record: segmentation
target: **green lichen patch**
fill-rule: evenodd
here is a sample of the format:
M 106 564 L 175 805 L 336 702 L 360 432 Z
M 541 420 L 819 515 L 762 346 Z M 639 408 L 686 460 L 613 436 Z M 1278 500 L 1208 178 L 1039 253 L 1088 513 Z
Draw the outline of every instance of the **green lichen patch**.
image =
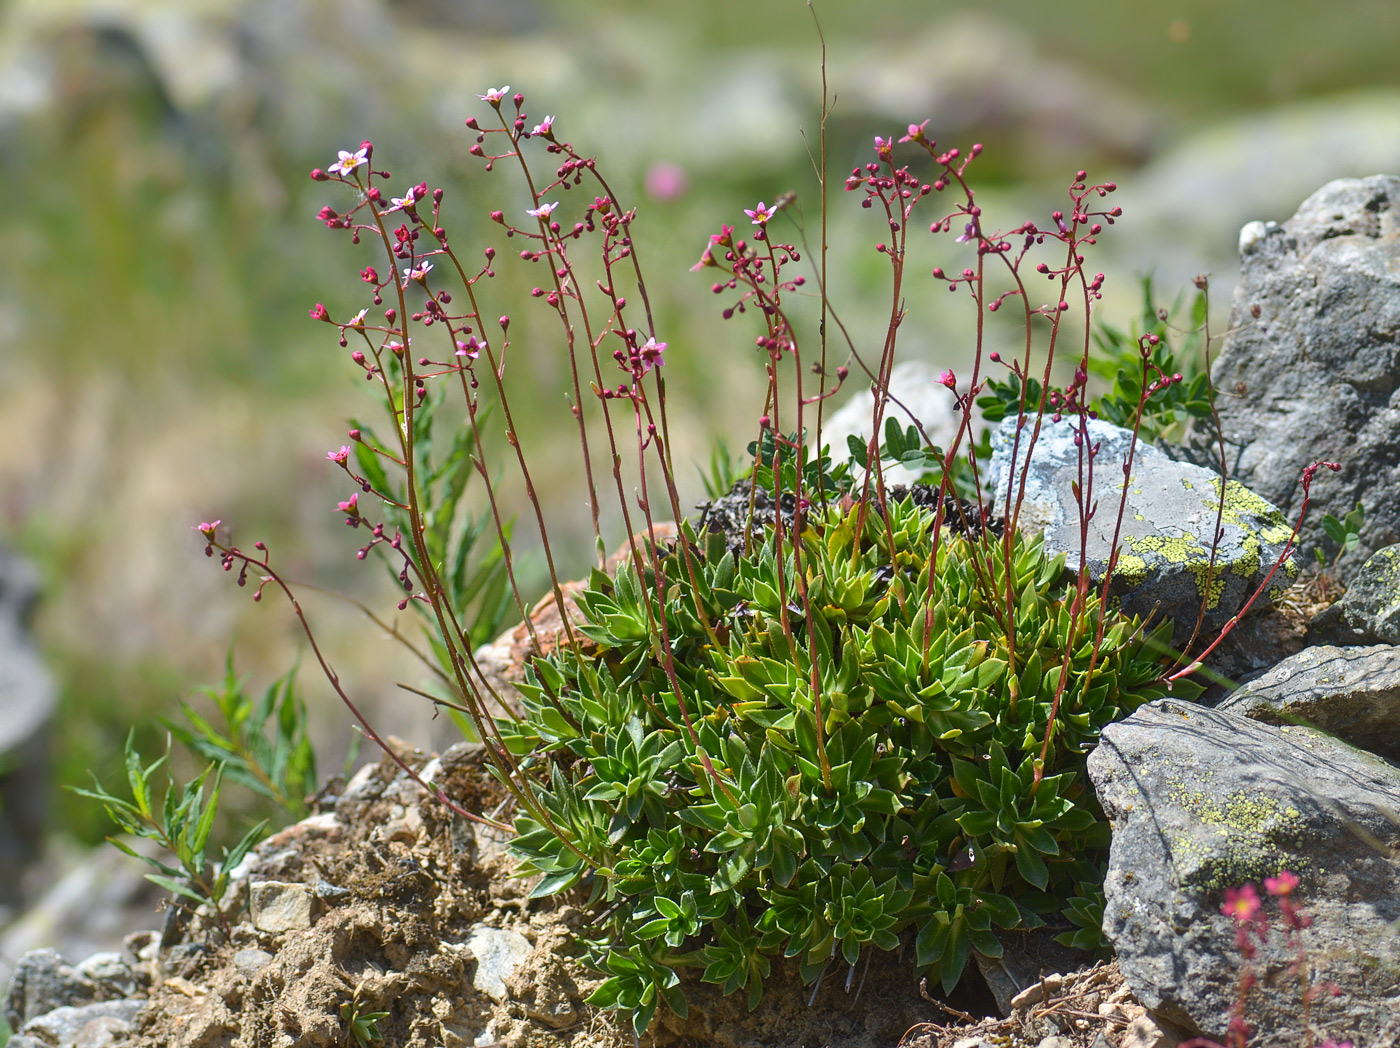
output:
M 1309 863 L 1301 854 L 1302 813 L 1296 808 L 1260 792 L 1235 791 L 1221 798 L 1179 779 L 1168 783 L 1172 798 L 1195 822 L 1193 829 L 1175 834 L 1170 844 L 1179 869 L 1194 871 L 1189 879 L 1203 889 L 1213 892 L 1273 875 L 1285 867 L 1300 873 Z

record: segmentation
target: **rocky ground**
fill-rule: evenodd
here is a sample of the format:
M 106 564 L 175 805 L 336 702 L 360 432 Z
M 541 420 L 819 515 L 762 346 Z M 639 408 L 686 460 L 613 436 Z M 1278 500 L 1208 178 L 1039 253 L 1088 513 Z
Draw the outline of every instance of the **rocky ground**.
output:
M 189 1048 L 353 1045 L 352 1014 L 388 1013 L 375 1024 L 384 1044 L 409 1048 L 468 1045 L 519 1048 L 618 1048 L 635 1043 L 626 1023 L 583 1002 L 597 981 L 575 958 L 574 936 L 583 929 L 581 910 L 569 900 L 530 900 L 493 832 L 453 816 L 387 759 L 362 769 L 349 784 L 322 792 L 317 813 L 266 840 L 236 871 L 235 895 L 247 892 L 252 905 L 225 936 L 207 914 L 128 937 L 125 955 L 100 954 L 72 968 L 51 951 L 32 953 L 20 965 L 6 1005 L 8 1022 L 22 1031 L 9 1048 L 64 1045 Z M 684 1022 L 663 1010 L 642 1043 L 678 1048 L 840 1045 L 844 1048 L 968 1048 L 976 1044 L 1073 1048 L 1145 1048 L 1166 1043 L 1124 985 L 1115 965 L 1100 965 L 1072 976 L 1050 975 L 1015 998 L 1010 1018 L 983 1018 L 967 1010 L 991 1002 L 972 975 L 948 1002 L 933 998 L 897 956 L 880 954 L 858 972 L 833 971 L 813 995 L 793 974 L 775 970 L 759 1010 L 749 1014 L 744 1000 L 696 982 L 688 988 L 692 1013 Z M 471 809 L 492 810 L 500 800 L 476 747 L 461 745 L 434 759 L 422 753 L 403 753 L 422 774 Z

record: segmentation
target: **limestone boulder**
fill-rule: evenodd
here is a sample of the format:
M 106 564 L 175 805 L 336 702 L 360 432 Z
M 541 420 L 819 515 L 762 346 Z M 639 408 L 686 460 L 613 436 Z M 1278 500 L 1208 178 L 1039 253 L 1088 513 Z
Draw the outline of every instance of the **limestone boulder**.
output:
M 1009 487 L 1015 492 L 1025 474 L 1025 495 L 1017 525 L 1023 529 L 1043 532 L 1049 550 L 1065 553 L 1067 570 L 1078 571 L 1081 560 L 1080 503 L 1076 491 L 1089 492 L 1085 509 L 1092 511 L 1082 549 L 1093 578 L 1099 582 L 1106 572 L 1118 525 L 1120 500 L 1124 500 L 1118 540 L 1121 551 L 1110 587 L 1126 611 L 1145 616 L 1153 613 L 1176 621 L 1176 643 L 1186 643 L 1203 608 L 1203 631 L 1216 631 L 1237 613 L 1270 573 L 1284 551 L 1291 529 L 1276 507 L 1235 481 L 1223 483 L 1217 473 L 1187 462 L 1176 461 L 1142 440 L 1133 448 L 1132 432 L 1100 420 L 1088 421 L 1088 446 L 1080 448 L 1078 423 L 1068 418 L 1057 423 L 1046 417 L 1033 447 L 1029 444 L 1034 420 L 1028 418 L 1017 442 L 1017 418 L 1006 418 L 994 433 L 990 481 L 996 493 L 993 509 L 1001 513 Z M 1269 580 L 1267 599 L 1276 599 L 1298 572 L 1289 556 Z M 1089 448 L 1096 449 L 1092 463 L 1092 487 L 1088 482 Z M 1125 482 L 1124 468 L 1132 448 L 1132 469 Z M 1268 603 L 1263 595 L 1255 607 Z
M 1304 555 L 1323 538 L 1319 522 L 1325 512 L 1342 518 L 1360 500 L 1368 511 L 1355 561 L 1400 539 L 1393 508 L 1400 498 L 1400 359 L 1400 175 L 1331 181 L 1306 200 L 1286 223 L 1251 222 L 1240 235 L 1242 275 L 1235 292 L 1227 337 L 1212 372 L 1229 474 L 1292 517 L 1303 501 L 1299 481 L 1305 467 L 1319 459 L 1340 462 L 1341 473 L 1321 472 L 1313 486 L 1313 509 L 1304 533 Z M 1214 435 L 1200 426 L 1187 440 L 1196 462 L 1214 458 Z
M 1347 645 L 1362 645 L 1374 643 L 1400 644 L 1400 544 L 1381 548 L 1371 555 L 1348 582 L 1345 595 L 1315 618 L 1308 626 L 1309 642 Z
M 1246 999 L 1246 1019 L 1258 1029 L 1251 1048 L 1291 1048 L 1328 1037 L 1364 1045 L 1389 1045 L 1400 1039 L 1400 768 L 1308 727 L 1267 725 L 1240 715 L 1161 699 L 1107 729 L 1087 762 L 1090 776 L 1113 830 L 1103 923 L 1125 978 L 1139 1000 L 1159 1017 L 1222 1042 L 1243 972 L 1252 970 L 1259 979 Z M 1237 945 L 1235 920 L 1221 911 L 1229 890 L 1255 884 L 1272 931 L 1248 962 Z M 1301 878 L 1293 896 L 1313 923 L 1293 937 L 1282 927 L 1277 901 L 1268 898 L 1262 884 L 1286 869 Z M 1311 1031 L 1305 1031 L 1301 995 L 1310 987 L 1330 984 L 1338 993 L 1317 991 L 1311 1004 Z M 1310 967 L 1294 968 L 1301 948 Z
M 1217 708 L 1272 724 L 1306 724 L 1394 762 L 1400 762 L 1400 647 L 1389 645 L 1346 647 L 1322 645 L 1304 649 L 1237 690 L 1221 702 Z

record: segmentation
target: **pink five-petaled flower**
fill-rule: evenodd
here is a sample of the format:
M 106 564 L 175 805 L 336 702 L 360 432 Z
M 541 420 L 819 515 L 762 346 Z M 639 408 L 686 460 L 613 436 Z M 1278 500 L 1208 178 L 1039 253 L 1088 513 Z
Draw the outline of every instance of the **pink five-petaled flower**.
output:
M 538 208 L 527 209 L 527 214 L 533 217 L 543 220 L 548 220 L 554 211 L 558 206 L 558 202 L 550 202 L 541 204 Z
M 364 328 L 364 322 L 367 312 L 367 308 L 363 308 L 348 321 L 346 326 L 357 330 Z
M 410 187 L 406 192 L 404 197 L 400 197 L 391 198 L 391 206 L 384 210 L 383 214 L 387 214 L 402 210 L 412 210 L 416 207 L 417 199 L 415 191 L 417 187 Z
M 346 465 L 350 451 L 350 447 L 342 445 L 338 451 L 327 452 L 326 458 L 331 461 L 343 466 Z
M 488 89 L 485 94 L 478 96 L 481 100 L 494 104 L 499 103 L 506 95 L 509 91 L 509 85 L 505 85 L 498 89 Z
M 547 115 L 542 121 L 533 128 L 533 135 L 547 136 L 552 133 L 552 125 L 555 117 L 551 115 Z
M 368 147 L 364 146 L 352 153 L 344 150 L 338 151 L 338 160 L 328 168 L 330 173 L 348 176 L 361 165 L 368 163 L 367 157 Z
M 404 281 L 402 286 L 406 290 L 411 281 L 423 281 L 427 275 L 433 268 L 433 264 L 428 261 L 423 261 L 419 266 L 410 269 L 406 272 Z
M 760 201 L 755 209 L 745 209 L 744 213 L 752 220 L 752 224 L 757 225 L 764 225 L 773 217 L 776 212 L 777 208 L 768 208 L 764 202 Z
M 899 143 L 905 143 L 913 141 L 922 141 L 924 138 L 924 129 L 929 120 L 925 120 L 919 124 L 909 124 L 907 130 L 907 134 L 899 139 Z
M 357 504 L 358 498 L 358 493 L 351 495 L 349 499 L 344 501 L 338 502 L 337 506 L 338 510 L 347 514 L 347 523 L 352 524 L 359 519 L 360 515 Z
M 327 310 L 323 303 L 318 302 L 315 307 L 309 310 L 309 314 L 312 319 L 324 321 L 329 321 L 329 315 Z
M 951 369 L 946 369 L 940 375 L 940 383 L 950 389 L 956 389 L 956 377 L 954 373 Z
M 1299 878 L 1289 870 L 1283 868 L 1276 877 L 1265 877 L 1264 884 L 1266 890 L 1271 896 L 1280 897 L 1290 895 L 1299 883 Z
M 657 341 L 653 335 L 638 349 L 638 356 L 642 363 L 642 373 L 644 374 L 653 367 L 659 367 L 664 365 L 663 353 L 667 347 L 667 343 Z
M 217 527 L 221 525 L 222 521 L 218 519 L 211 522 L 202 522 L 193 529 L 200 532 L 206 540 L 212 542 L 214 539 L 214 534 Z
M 1223 914 L 1234 918 L 1237 923 L 1243 924 L 1254 920 L 1260 911 L 1261 903 L 1255 886 L 1251 883 L 1246 883 L 1239 888 L 1227 888 L 1221 910 Z

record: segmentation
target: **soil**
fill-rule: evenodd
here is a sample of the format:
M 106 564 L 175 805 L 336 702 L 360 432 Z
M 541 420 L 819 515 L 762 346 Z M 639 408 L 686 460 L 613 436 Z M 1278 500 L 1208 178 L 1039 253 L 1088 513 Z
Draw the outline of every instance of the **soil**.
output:
M 749 1013 L 745 993 L 726 996 L 693 978 L 687 983 L 690 1016 L 683 1021 L 662 1008 L 645 1036 L 635 1041 L 626 1020 L 583 1003 L 599 979 L 578 961 L 574 941 L 587 924 L 579 899 L 528 899 L 530 883 L 514 876 L 498 834 L 450 814 L 387 759 L 362 769 L 348 785 L 322 791 L 316 814 L 262 842 L 236 872 L 230 898 L 240 896 L 253 882 L 278 881 L 313 901 L 298 921 L 255 907 L 225 936 L 205 912 L 183 926 L 171 921 L 163 946 L 155 932 L 132 938 L 148 1002 L 135 1031 L 117 1043 L 134 1048 L 263 1048 L 356 1046 L 344 1006 L 386 1014 L 376 1025 L 388 1048 L 491 1046 L 495 1048 L 710 1048 L 800 1048 L 948 1048 L 963 1038 L 981 1036 L 996 1044 L 1036 1046 L 1046 1036 L 1061 1034 L 1076 1048 L 1089 1048 L 1101 1032 L 1115 1048 L 1126 1025 L 1142 1014 L 1111 965 L 1067 978 L 1052 976 L 1027 992 L 1010 1018 L 981 1020 L 971 1012 L 991 1010 L 990 998 L 973 970 L 946 1003 L 923 992 L 906 958 L 877 952 L 852 971 L 834 966 L 813 995 L 791 967 L 776 962 L 759 1009 Z M 470 810 L 490 811 L 501 802 L 499 788 L 485 771 L 479 746 L 458 745 L 436 760 L 415 751 L 400 754 Z M 497 1000 L 474 985 L 478 960 L 467 942 L 480 925 L 520 933 L 531 948 Z

